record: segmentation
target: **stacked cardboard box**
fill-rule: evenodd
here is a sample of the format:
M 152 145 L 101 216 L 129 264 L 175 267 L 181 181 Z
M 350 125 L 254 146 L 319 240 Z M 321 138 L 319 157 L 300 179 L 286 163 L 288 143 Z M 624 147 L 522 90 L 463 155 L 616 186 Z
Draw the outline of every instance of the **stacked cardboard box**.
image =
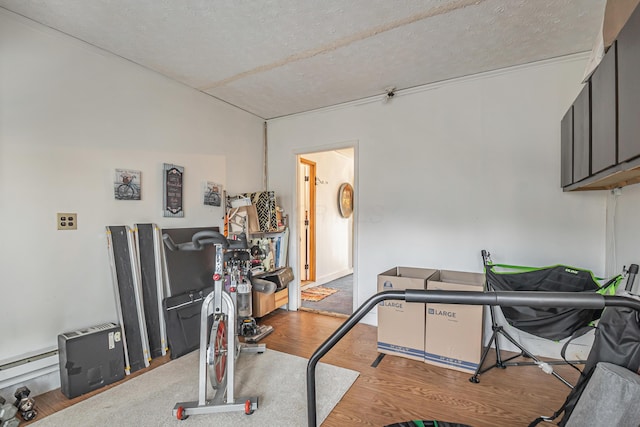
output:
M 424 360 L 425 316 L 425 304 L 389 300 L 381 302 L 378 308 L 378 351 L 382 353 L 396 355 L 418 360 Z M 378 292 L 389 290 L 426 289 L 428 279 L 438 272 L 432 269 L 397 267 L 378 275 Z
M 425 349 L 425 362 L 431 364 L 465 372 L 475 372 L 481 359 L 483 340 L 483 329 L 484 306 L 478 305 L 443 304 L 426 304 Z M 463 291 L 482 291 L 485 279 L 484 274 L 441 270 L 428 281 L 426 290 Z
M 483 338 L 483 325 L 484 307 L 453 304 L 423 304 L 389 300 L 381 303 L 378 307 L 378 352 L 401 356 L 440 366 L 467 372 L 475 372 L 481 357 Z M 419 268 L 396 267 L 378 275 L 378 292 L 386 290 L 396 290 L 419 289 L 461 291 L 483 291 L 484 274 Z

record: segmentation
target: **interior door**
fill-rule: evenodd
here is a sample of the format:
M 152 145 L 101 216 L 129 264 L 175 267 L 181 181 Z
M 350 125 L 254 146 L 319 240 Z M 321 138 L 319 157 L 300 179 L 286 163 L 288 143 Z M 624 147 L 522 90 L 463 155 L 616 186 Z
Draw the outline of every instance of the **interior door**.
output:
M 299 202 L 300 210 L 298 217 L 300 222 L 298 230 L 301 230 L 300 237 L 300 262 L 301 284 L 316 281 L 315 248 L 315 193 L 316 163 L 300 157 L 299 165 L 300 171 L 299 175 L 300 179 L 299 187 L 301 190 L 299 193 L 300 198 Z

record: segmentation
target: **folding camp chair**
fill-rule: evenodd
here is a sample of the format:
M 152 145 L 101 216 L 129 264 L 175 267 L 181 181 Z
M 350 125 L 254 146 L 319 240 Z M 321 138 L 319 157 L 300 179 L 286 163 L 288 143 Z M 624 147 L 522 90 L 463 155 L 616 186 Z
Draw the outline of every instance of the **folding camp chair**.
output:
M 481 250 L 485 270 L 487 291 L 535 291 L 558 292 L 596 292 L 602 294 L 614 294 L 623 277 L 618 275 L 601 285 L 603 279 L 595 277 L 591 271 L 562 265 L 539 268 L 517 266 L 492 263 L 489 252 Z M 502 313 L 508 324 L 515 328 L 539 337 L 551 340 L 561 340 L 579 334 L 589 325 L 600 317 L 602 310 L 577 308 L 521 307 L 501 307 Z M 582 364 L 584 360 L 564 361 L 542 361 L 529 351 L 511 335 L 497 322 L 495 307 L 489 306 L 493 333 L 487 346 L 483 351 L 479 366 L 469 381 L 479 383 L 479 375 L 497 367 L 536 365 L 540 367 L 547 373 L 551 374 L 569 387 L 574 388 L 568 381 L 554 371 L 549 365 L 569 363 L 574 364 Z M 519 349 L 520 353 L 506 359 L 502 358 L 498 337 L 503 337 Z M 483 367 L 491 346 L 495 344 L 496 363 L 483 369 Z M 529 361 L 512 361 L 520 356 L 531 360 Z M 564 358 L 564 348 L 561 356 Z

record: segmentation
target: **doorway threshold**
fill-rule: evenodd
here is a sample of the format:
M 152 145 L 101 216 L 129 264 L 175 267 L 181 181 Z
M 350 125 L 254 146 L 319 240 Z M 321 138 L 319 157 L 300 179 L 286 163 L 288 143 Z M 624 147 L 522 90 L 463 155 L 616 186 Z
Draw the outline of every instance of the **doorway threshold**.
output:
M 322 315 L 330 316 L 340 318 L 346 318 L 350 317 L 349 315 L 341 313 L 337 313 L 328 311 L 313 309 L 305 307 L 299 307 L 299 310 L 302 311 L 309 312 Z

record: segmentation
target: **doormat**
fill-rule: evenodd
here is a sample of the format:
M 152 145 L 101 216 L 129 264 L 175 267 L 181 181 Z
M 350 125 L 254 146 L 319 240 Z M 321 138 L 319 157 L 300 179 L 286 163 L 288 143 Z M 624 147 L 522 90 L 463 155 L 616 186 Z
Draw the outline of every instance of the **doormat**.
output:
M 337 292 L 337 289 L 328 288 L 321 286 L 310 288 L 301 291 L 301 300 L 316 302 L 322 300 L 327 297 Z

